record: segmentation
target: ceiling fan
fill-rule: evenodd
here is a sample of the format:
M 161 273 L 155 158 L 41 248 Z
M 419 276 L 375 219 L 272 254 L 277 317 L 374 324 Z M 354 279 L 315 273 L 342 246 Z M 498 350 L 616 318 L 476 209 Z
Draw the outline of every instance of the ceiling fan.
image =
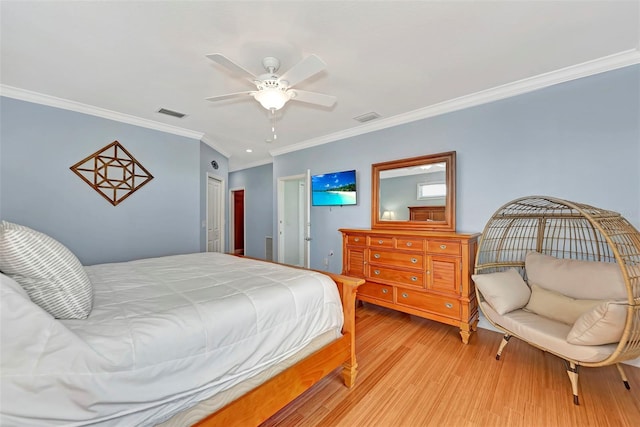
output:
M 221 54 L 215 53 L 206 56 L 213 61 L 253 83 L 257 90 L 232 93 L 206 98 L 207 100 L 215 102 L 232 98 L 251 96 L 265 108 L 273 113 L 283 107 L 289 100 L 293 100 L 328 107 L 334 106 L 337 98 L 334 96 L 291 88 L 293 86 L 325 69 L 326 65 L 317 55 L 311 55 L 303 59 L 282 75 L 275 74 L 280 66 L 280 61 L 274 57 L 266 57 L 261 61 L 267 73 L 257 76 L 242 67 Z

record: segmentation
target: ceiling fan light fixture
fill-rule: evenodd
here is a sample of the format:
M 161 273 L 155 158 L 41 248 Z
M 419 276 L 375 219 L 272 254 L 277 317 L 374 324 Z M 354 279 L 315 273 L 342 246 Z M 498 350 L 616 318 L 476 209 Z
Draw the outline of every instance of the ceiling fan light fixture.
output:
M 256 100 L 266 109 L 271 110 L 278 110 L 282 108 L 285 104 L 291 97 L 291 94 L 286 91 L 276 88 L 265 88 L 254 93 L 253 95 Z

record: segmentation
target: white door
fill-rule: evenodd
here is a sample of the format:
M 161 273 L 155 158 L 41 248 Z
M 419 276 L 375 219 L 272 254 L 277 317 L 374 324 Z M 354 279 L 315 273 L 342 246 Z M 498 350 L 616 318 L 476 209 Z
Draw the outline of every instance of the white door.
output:
M 278 262 L 308 268 L 310 264 L 310 198 L 308 180 L 309 182 L 309 171 L 307 174 L 288 177 L 278 179 Z
M 224 186 L 223 180 L 208 174 L 207 185 L 207 252 L 222 252 L 224 247 L 224 240 L 223 227 L 224 221 L 223 217 L 224 209 L 224 200 L 223 196 Z
M 304 185 L 302 199 L 304 202 L 304 209 L 303 213 L 304 219 L 303 235 L 304 243 L 303 247 L 304 255 L 304 267 L 310 268 L 310 255 L 311 233 L 311 222 L 310 218 L 311 206 L 311 177 L 310 170 L 307 170 Z

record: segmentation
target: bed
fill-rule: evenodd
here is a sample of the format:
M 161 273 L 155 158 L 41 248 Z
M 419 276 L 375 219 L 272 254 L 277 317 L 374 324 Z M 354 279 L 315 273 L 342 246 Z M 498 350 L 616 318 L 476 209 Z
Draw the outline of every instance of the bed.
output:
M 57 319 L 36 303 L 15 274 L 0 275 L 2 312 L 1 345 L 0 424 L 5 425 L 94 425 L 98 426 L 205 425 L 257 425 L 342 364 L 343 379 L 349 388 L 354 384 L 357 366 L 354 347 L 356 289 L 362 280 L 338 275 L 327 274 L 219 253 L 197 253 L 83 267 L 92 286 L 92 306 L 87 319 Z M 1 269 L 6 274 L 6 249 L 0 242 Z

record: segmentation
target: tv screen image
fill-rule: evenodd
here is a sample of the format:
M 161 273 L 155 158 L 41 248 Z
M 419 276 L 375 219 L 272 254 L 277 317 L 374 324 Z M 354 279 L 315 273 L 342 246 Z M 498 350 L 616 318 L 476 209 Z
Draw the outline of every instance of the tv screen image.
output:
M 312 198 L 312 206 L 332 206 L 357 205 L 356 176 L 356 170 L 345 171 L 315 175 L 311 176 Z

